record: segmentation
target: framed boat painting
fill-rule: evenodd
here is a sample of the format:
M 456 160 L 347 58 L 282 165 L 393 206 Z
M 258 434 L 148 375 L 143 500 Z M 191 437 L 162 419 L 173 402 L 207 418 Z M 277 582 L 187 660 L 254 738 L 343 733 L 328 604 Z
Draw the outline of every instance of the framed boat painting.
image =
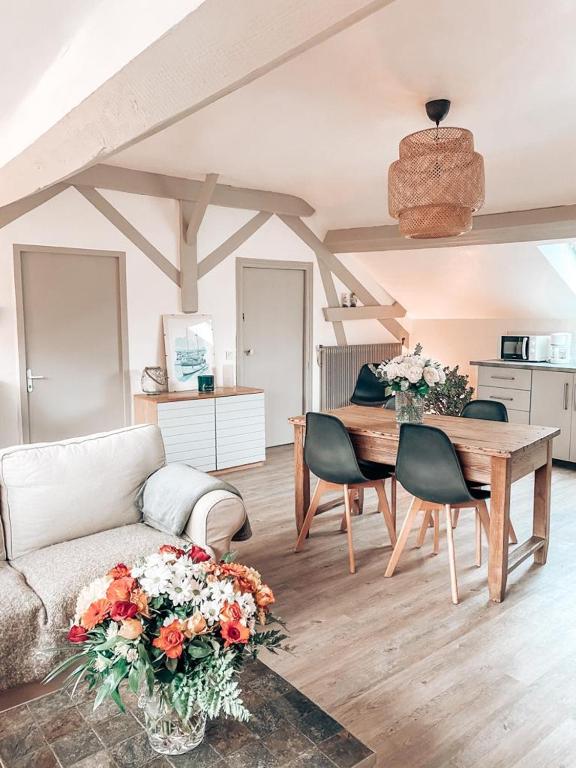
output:
M 170 392 L 198 389 L 198 376 L 212 373 L 214 362 L 214 345 L 212 323 L 212 318 L 208 315 L 163 314 L 163 323 L 168 387 Z

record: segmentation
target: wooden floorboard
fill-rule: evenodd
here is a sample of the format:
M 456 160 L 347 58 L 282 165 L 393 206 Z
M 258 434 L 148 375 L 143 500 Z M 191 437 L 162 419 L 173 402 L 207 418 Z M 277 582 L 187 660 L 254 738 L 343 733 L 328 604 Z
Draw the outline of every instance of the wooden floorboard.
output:
M 376 501 L 373 491 L 366 492 L 366 514 L 352 519 L 358 571 L 354 576 L 347 573 L 346 536 L 339 533 L 340 509 L 329 511 L 316 520 L 302 552 L 294 555 L 293 476 L 291 447 L 269 449 L 267 465 L 228 478 L 243 492 L 250 513 L 254 537 L 236 546 L 240 558 L 260 569 L 277 594 L 277 612 L 288 622 L 290 652 L 266 657 L 267 663 L 318 702 L 379 754 L 379 765 L 394 768 L 564 768 L 576 767 L 576 613 L 574 609 L 576 588 L 576 470 L 555 467 L 553 479 L 551 542 L 547 566 L 541 567 L 526 561 L 510 575 L 507 601 L 498 605 L 488 601 L 486 566 L 474 567 L 474 513 L 462 510 L 455 536 L 461 604 L 452 606 L 444 531 L 439 556 L 433 556 L 431 531 L 422 549 L 414 548 L 415 532 L 393 579 L 382 577 L 391 551 L 382 517 L 375 513 Z M 531 537 L 532 478 L 526 478 L 513 485 L 512 516 L 520 541 Z M 399 523 L 408 509 L 409 498 L 399 491 Z

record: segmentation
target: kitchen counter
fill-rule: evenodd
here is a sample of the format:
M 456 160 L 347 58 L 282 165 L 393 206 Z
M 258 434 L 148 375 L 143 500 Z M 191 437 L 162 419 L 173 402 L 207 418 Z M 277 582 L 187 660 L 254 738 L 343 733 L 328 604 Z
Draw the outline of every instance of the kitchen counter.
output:
M 470 365 L 521 369 L 532 370 L 546 370 L 572 373 L 576 373 L 576 360 L 571 360 L 567 362 L 563 363 L 536 362 L 513 360 L 489 359 L 491 360 L 480 360 L 470 361 Z

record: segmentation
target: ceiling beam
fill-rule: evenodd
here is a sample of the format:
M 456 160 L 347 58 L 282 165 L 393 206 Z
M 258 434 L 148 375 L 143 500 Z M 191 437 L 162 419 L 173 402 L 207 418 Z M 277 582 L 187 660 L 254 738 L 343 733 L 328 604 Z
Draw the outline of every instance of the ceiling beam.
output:
M 305 223 L 298 218 L 281 215 L 279 218 L 315 252 L 318 258 L 322 260 L 330 270 L 350 291 L 354 292 L 362 303 L 367 306 L 377 306 L 381 304 L 377 300 L 334 254 L 315 234 Z M 409 335 L 406 329 L 395 319 L 379 319 L 378 322 L 384 327 L 398 340 L 408 346 Z M 402 307 L 398 303 L 397 308 Z
M 343 307 L 339 306 L 324 308 L 323 311 L 325 319 L 330 322 L 341 321 L 394 318 L 404 317 L 407 311 L 396 303 L 388 305 L 375 305 L 348 307 Z
M 0 229 L 15 220 L 38 207 L 62 192 L 67 188 L 67 184 L 57 184 L 47 189 L 0 208 Z
M 36 140 L 0 169 L 0 206 L 13 202 L 63 180 L 96 162 L 164 129 L 251 82 L 391 3 L 394 0 L 333 0 L 318 2 L 307 0 L 205 0 L 202 4 L 117 72 Z
M 102 164 L 98 164 L 72 177 L 69 182 L 77 185 L 157 197 L 171 198 L 196 202 L 201 200 L 204 182 L 190 179 Z M 210 204 L 225 207 L 244 209 L 307 217 L 314 213 L 314 209 L 303 199 L 287 194 L 226 185 L 216 183 L 211 196 Z
M 430 239 L 408 239 L 401 236 L 397 225 L 387 225 L 346 229 L 328 230 L 324 242 L 334 253 L 355 253 L 408 250 L 539 241 L 571 239 L 576 237 L 576 205 L 552 207 L 481 215 L 473 217 L 473 227 L 471 231 L 457 237 Z
M 316 255 L 316 260 L 319 270 L 324 290 L 329 307 L 339 307 L 339 302 L 332 273 L 323 260 Z M 347 338 L 342 320 L 333 320 L 332 323 L 337 345 L 340 346 L 347 346 Z
M 268 212 L 260 212 L 241 227 L 203 259 L 198 263 L 198 279 L 202 278 L 223 261 L 233 252 L 236 250 L 270 219 L 272 214 Z
M 218 177 L 218 174 L 207 174 L 199 195 L 198 199 L 192 209 L 187 228 L 186 235 L 186 240 L 189 245 L 193 238 L 197 236 L 198 232 L 215 189 Z

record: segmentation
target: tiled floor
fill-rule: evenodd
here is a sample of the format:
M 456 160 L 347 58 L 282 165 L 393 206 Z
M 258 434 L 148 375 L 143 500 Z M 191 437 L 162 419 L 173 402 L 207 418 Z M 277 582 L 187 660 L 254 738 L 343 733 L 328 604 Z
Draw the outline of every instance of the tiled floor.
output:
M 242 679 L 246 703 L 254 714 L 248 724 L 231 721 L 214 721 L 208 727 L 205 742 L 187 755 L 167 758 L 159 756 L 152 750 L 139 720 L 141 716 L 134 694 L 122 693 L 128 710 L 121 714 L 113 702 L 107 701 L 94 712 L 92 707 L 93 695 L 81 688 L 72 699 L 68 692 L 58 691 L 40 699 L 0 713 L 0 762 L 4 768 L 230 768 L 347 768 L 372 765 L 374 758 L 370 750 L 353 737 L 338 723 L 278 675 L 259 663 L 247 667 Z

